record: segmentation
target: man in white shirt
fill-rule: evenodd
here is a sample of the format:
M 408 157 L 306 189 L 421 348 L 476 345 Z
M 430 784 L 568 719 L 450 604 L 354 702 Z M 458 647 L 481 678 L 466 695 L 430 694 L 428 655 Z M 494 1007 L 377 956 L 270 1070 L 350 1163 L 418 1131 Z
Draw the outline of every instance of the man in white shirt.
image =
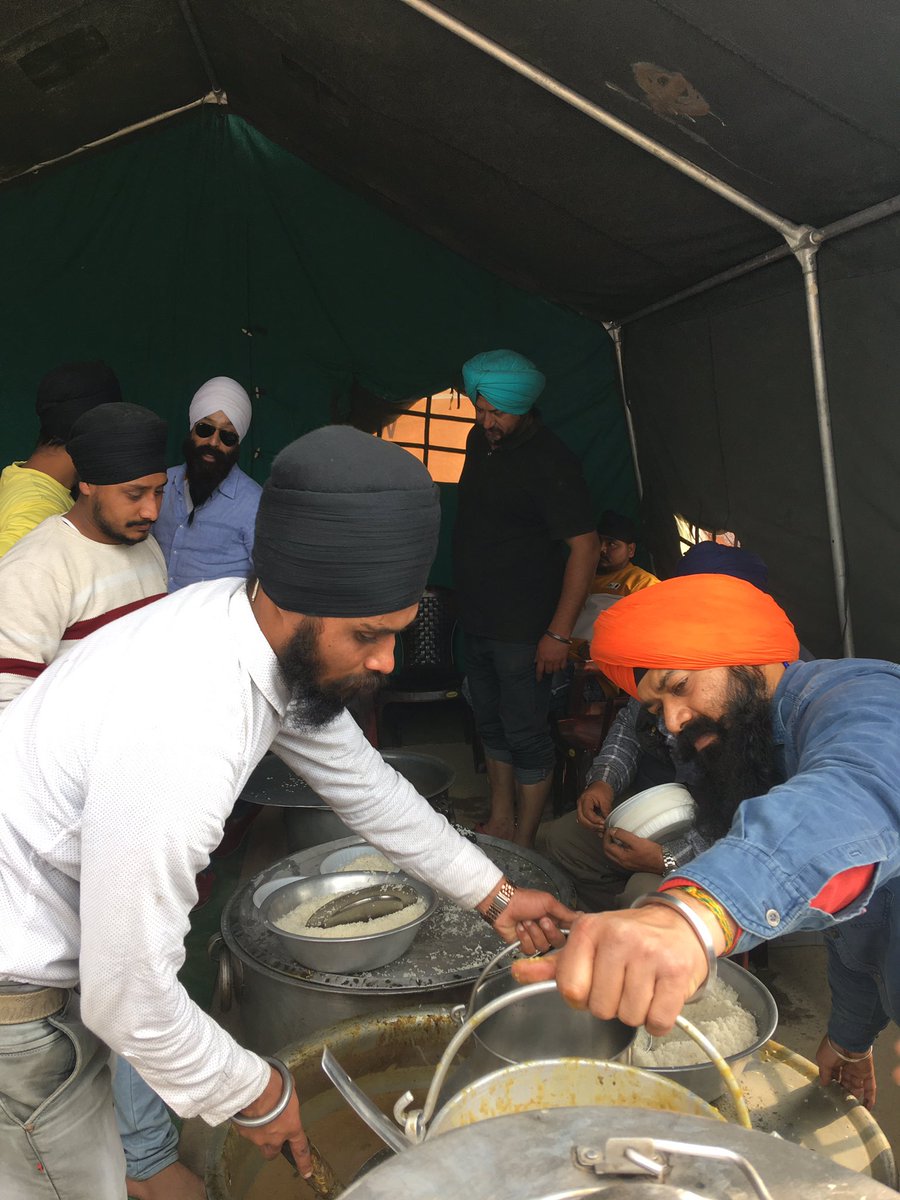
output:
M 488 918 L 505 940 L 520 936 L 527 951 L 562 943 L 557 925 L 576 916 L 547 893 L 514 888 L 476 846 L 460 837 L 369 744 L 342 705 L 392 670 L 394 635 L 413 619 L 436 545 L 439 522 L 438 492 L 424 468 L 402 449 L 346 427 L 327 427 L 298 440 L 279 454 L 262 495 L 254 551 L 255 578 L 198 583 L 116 622 L 49 668 L 0 720 L 0 1008 L 0 1095 L 27 1098 L 0 1106 L 0 1159 L 17 1198 L 46 1197 L 48 1179 L 65 1195 L 121 1200 L 121 1159 L 108 1102 L 107 1046 L 132 1063 L 177 1113 L 217 1123 L 237 1116 L 263 1122 L 239 1130 L 272 1158 L 287 1140 L 304 1175 L 312 1170 L 297 1098 L 279 1066 L 242 1049 L 188 998 L 177 978 L 197 875 L 221 837 L 223 823 L 256 764 L 270 748 L 332 805 L 344 821 L 406 870 Z M 22 1055 L 2 1051 L 28 1046 L 43 1072 L 37 1088 Z M 72 1041 L 82 1047 L 77 1070 L 71 1072 Z M 191 669 L 202 649 L 203 676 Z M 80 1017 L 71 989 L 80 982 Z

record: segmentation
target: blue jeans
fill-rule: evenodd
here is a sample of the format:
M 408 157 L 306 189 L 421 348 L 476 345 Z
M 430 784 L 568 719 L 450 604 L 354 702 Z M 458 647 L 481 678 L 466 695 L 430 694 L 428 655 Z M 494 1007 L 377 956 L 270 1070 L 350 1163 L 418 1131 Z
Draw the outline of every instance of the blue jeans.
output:
M 548 718 L 552 678 L 546 675 L 539 683 L 535 677 L 535 644 L 510 643 L 468 634 L 465 638 L 466 675 L 476 725 L 487 758 L 512 765 L 516 780 L 522 784 L 540 783 L 553 771 L 555 753 L 549 731 Z
M 894 878 L 873 893 L 864 913 L 826 932 L 826 944 L 828 952 L 828 976 L 832 999 L 832 1008 L 827 1032 L 836 1043 L 851 1052 L 860 1052 L 868 1048 L 890 1019 L 897 1023 L 900 1018 L 900 879 Z
M 113 1110 L 109 1050 L 79 1019 L 77 998 L 73 995 L 63 1011 L 45 1019 L 0 1026 L 0 1195 L 19 1200 L 125 1200 L 125 1164 Z
M 113 1084 L 116 1120 L 126 1160 L 127 1176 L 134 1180 L 145 1180 L 178 1160 L 178 1133 L 163 1102 L 125 1060 L 116 1057 Z

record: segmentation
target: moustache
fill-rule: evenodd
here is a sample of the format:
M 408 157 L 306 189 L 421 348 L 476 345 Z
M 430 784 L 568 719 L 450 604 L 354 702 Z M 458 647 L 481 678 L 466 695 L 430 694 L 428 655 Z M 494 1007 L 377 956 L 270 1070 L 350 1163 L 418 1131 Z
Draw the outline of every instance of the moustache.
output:
M 709 735 L 714 736 L 718 741 L 727 736 L 728 728 L 722 721 L 700 715 L 683 727 L 676 738 L 676 746 L 679 757 L 684 761 L 689 761 L 703 754 L 705 750 L 697 750 L 696 743 L 700 738 Z

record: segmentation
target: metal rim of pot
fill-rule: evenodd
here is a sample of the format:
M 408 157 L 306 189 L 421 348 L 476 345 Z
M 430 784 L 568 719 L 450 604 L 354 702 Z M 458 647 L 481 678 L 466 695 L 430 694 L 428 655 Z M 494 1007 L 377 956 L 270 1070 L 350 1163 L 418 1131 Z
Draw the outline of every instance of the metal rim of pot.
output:
M 415 1096 L 409 1090 L 397 1099 L 393 1110 L 395 1119 L 410 1143 L 416 1145 L 424 1141 L 451 1063 L 460 1048 L 479 1026 L 500 1011 L 526 998 L 557 990 L 555 978 L 525 985 L 493 999 L 476 1011 L 469 1013 L 446 1048 L 435 1070 L 422 1108 L 409 1110 Z M 360 1092 L 326 1046 L 323 1050 L 322 1065 L 324 1071 L 361 1118 L 390 1145 L 396 1144 L 385 1137 L 383 1130 L 385 1119 L 379 1111 L 375 1117 L 371 1103 Z M 675 1023 L 704 1050 L 720 1073 L 735 1104 L 739 1124 L 748 1129 L 753 1129 L 744 1096 L 729 1066 L 712 1042 L 691 1023 L 679 1014 Z M 473 997 L 477 987 L 504 956 L 521 947 L 517 940 L 502 949 L 483 970 L 473 990 Z

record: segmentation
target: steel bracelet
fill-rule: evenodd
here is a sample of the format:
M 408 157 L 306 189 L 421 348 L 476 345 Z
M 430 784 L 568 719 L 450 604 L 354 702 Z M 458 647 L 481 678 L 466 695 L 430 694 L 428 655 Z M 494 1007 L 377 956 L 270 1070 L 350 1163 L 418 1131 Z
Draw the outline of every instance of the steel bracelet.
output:
M 572 644 L 572 639 L 564 637 L 548 629 L 545 632 L 544 636 L 548 636 L 557 641 L 563 644 L 570 645 Z
M 846 1063 L 858 1063 L 862 1062 L 872 1054 L 874 1046 L 870 1046 L 867 1050 L 861 1053 L 849 1054 L 838 1049 L 830 1036 L 826 1032 L 826 1040 L 828 1045 L 834 1054 L 842 1061 Z
M 282 1094 L 277 1103 L 269 1113 L 256 1117 L 244 1117 L 237 1115 L 232 1116 L 231 1120 L 237 1125 L 243 1128 L 258 1128 L 267 1124 L 274 1120 L 284 1112 L 288 1105 L 294 1092 L 294 1083 L 292 1074 L 284 1062 L 274 1057 L 262 1056 L 264 1060 L 279 1071 L 283 1084 Z
M 708 971 L 705 979 L 687 1002 L 691 1003 L 700 999 L 707 995 L 717 978 L 717 957 L 712 936 L 701 918 L 683 901 L 667 892 L 644 895 L 635 900 L 631 907 L 635 909 L 649 905 L 660 905 L 674 909 L 689 924 L 703 948 L 706 955 Z

